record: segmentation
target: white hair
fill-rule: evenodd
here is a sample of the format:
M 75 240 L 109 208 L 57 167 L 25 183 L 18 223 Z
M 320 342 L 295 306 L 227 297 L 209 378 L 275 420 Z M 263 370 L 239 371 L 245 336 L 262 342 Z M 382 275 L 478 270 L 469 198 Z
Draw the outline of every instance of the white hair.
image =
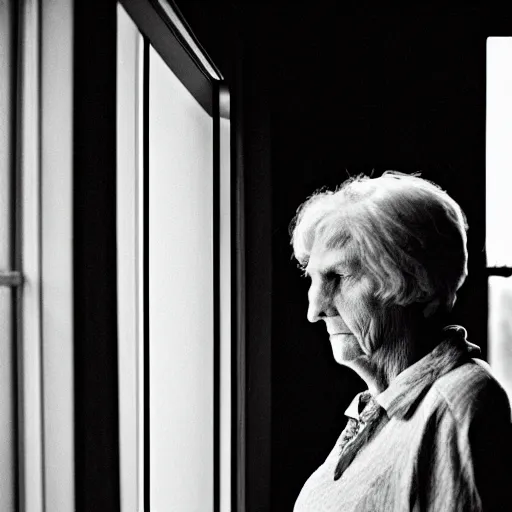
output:
M 383 305 L 406 306 L 416 303 L 424 303 L 431 314 L 439 309 L 449 312 L 455 303 L 457 291 L 467 277 L 467 224 L 465 215 L 459 205 L 437 185 L 414 174 L 410 175 L 387 170 L 381 177 L 376 178 L 360 175 L 350 178 L 334 191 L 323 190 L 315 193 L 300 206 L 291 225 L 292 242 L 294 255 L 301 265 L 306 265 L 315 241 L 321 240 L 326 247 L 343 249 L 357 258 L 360 266 L 375 280 L 375 296 Z

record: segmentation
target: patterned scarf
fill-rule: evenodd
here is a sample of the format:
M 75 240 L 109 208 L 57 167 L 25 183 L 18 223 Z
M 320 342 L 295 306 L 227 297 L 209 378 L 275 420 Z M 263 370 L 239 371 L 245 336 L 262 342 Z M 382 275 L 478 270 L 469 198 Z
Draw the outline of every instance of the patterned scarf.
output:
M 387 418 L 385 411 L 372 396 L 368 390 L 360 394 L 359 405 L 359 409 L 363 408 L 358 420 L 350 417 L 347 424 L 342 434 L 340 444 L 340 457 L 334 473 L 334 481 L 338 480 L 357 454 L 362 446 L 366 444 L 370 438 L 374 436 L 378 429 L 384 425 L 382 419 Z

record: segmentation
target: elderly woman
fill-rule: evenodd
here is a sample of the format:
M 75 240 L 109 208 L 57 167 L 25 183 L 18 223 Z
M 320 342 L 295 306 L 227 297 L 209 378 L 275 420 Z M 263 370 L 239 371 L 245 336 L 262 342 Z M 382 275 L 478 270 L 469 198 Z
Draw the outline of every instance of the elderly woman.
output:
M 512 509 L 512 433 L 509 401 L 502 387 L 493 377 L 487 364 L 478 359 L 479 348 L 467 341 L 464 327 L 446 324 L 458 290 L 467 276 L 466 219 L 459 205 L 436 185 L 417 176 L 388 171 L 378 178 L 360 176 L 350 179 L 334 192 L 320 192 L 311 197 L 300 207 L 292 225 L 292 242 L 295 256 L 310 279 L 308 321 L 324 321 L 335 361 L 354 370 L 369 388 L 356 396 L 346 411 L 347 424 L 326 460 L 307 480 L 296 502 L 295 512 L 332 511 L 471 511 Z

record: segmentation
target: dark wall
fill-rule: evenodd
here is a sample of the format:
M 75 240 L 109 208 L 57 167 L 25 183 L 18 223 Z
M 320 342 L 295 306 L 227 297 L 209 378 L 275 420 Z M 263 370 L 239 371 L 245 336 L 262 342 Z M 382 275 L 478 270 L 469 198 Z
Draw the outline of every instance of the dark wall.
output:
M 249 149 L 240 156 L 245 172 L 246 250 L 250 264 L 247 297 L 247 371 L 260 376 L 258 393 L 249 385 L 247 393 L 248 465 L 252 472 L 247 479 L 249 510 L 290 510 L 305 479 L 323 461 L 344 425 L 343 411 L 362 384 L 355 375 L 334 363 L 323 327 L 306 321 L 307 287 L 292 260 L 287 227 L 299 204 L 320 186 L 336 186 L 350 174 L 364 172 L 378 175 L 387 169 L 418 173 L 442 186 L 462 205 L 469 223 L 469 276 L 460 293 L 452 321 L 467 326 L 470 341 L 481 345 L 486 355 L 487 289 L 485 266 L 485 57 L 487 35 L 511 35 L 512 20 L 507 12 L 490 12 L 474 8 L 433 9 L 408 7 L 397 11 L 343 10 L 329 4 L 289 6 L 243 6 L 231 1 L 209 7 L 199 2 L 189 2 L 181 8 L 194 31 L 226 76 L 242 112 L 243 143 Z

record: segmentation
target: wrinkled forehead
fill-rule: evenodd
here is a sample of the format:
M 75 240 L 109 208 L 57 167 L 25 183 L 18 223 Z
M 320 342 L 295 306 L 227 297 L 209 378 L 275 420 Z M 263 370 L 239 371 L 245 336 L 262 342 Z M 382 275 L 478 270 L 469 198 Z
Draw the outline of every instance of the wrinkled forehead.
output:
M 307 274 L 334 272 L 349 272 L 354 271 L 360 267 L 360 259 L 356 249 L 350 238 L 344 238 L 343 241 L 328 237 L 317 237 L 314 242 L 310 253 L 306 270 Z

